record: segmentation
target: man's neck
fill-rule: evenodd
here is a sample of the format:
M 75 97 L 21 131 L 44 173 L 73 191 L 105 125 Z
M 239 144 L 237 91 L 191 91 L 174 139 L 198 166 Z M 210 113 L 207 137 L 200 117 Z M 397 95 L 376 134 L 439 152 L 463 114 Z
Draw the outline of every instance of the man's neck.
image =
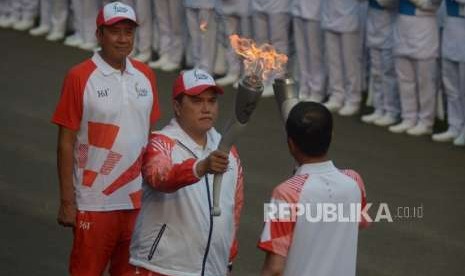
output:
M 113 68 L 118 70 L 122 72 L 125 70 L 126 64 L 126 59 L 120 60 L 115 60 L 111 59 L 107 56 L 105 54 L 103 51 L 100 51 L 99 53 L 103 60 Z
M 302 156 L 296 161 L 300 164 L 299 165 L 309 164 L 320 163 L 324 162 L 329 161 L 329 159 L 327 155 L 323 155 L 325 156 L 317 157 Z
M 206 146 L 207 142 L 207 134 L 205 133 L 201 133 L 190 130 L 189 128 L 183 125 L 183 123 L 178 120 L 178 123 L 179 125 L 188 136 L 198 145 L 204 148 Z

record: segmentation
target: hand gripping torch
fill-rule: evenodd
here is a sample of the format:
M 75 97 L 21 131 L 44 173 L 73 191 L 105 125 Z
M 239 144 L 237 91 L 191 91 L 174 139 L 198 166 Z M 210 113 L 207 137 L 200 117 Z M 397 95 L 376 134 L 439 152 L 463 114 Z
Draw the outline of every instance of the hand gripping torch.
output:
M 291 110 L 299 101 L 295 87 L 295 83 L 293 79 L 289 78 L 283 79 L 275 79 L 273 86 L 274 94 L 285 125 L 287 120 L 289 114 Z
M 261 97 L 263 90 L 263 85 L 261 80 L 258 76 L 252 75 L 246 76 L 240 81 L 236 97 L 235 104 L 234 113 L 226 127 L 218 147 L 219 150 L 225 153 L 229 153 L 233 145 L 246 126 Z M 220 202 L 222 174 L 215 174 L 213 184 L 213 208 L 212 212 L 213 216 L 220 216 L 221 214 Z

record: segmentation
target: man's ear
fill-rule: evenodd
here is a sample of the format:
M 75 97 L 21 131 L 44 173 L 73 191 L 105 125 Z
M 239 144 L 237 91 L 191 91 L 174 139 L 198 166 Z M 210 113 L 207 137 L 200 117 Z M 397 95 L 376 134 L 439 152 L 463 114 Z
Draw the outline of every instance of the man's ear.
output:
M 173 107 L 175 116 L 178 117 L 180 116 L 180 113 L 181 105 L 178 100 L 173 100 Z
M 288 147 L 291 154 L 294 155 L 294 154 L 296 150 L 296 146 L 294 141 L 288 136 L 287 139 Z

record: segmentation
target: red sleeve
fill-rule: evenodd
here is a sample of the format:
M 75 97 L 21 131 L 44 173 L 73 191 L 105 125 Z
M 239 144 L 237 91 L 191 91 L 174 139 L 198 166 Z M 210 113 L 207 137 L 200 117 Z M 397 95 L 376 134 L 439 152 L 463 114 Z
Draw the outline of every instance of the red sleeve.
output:
M 142 174 L 146 182 L 157 190 L 163 192 L 174 192 L 183 187 L 197 182 L 200 180 L 193 174 L 193 167 L 196 161 L 197 160 L 193 158 L 185 160 L 181 163 L 173 164 L 171 156 L 172 150 L 175 145 L 175 141 L 168 137 L 160 134 L 150 134 L 149 143 L 143 159 Z
M 271 219 L 268 218 L 265 222 L 262 234 L 257 247 L 260 249 L 286 258 L 292 242 L 295 225 L 297 219 L 296 216 L 297 210 L 295 205 L 299 200 L 302 188 L 308 178 L 308 175 L 296 175 L 274 189 L 270 205 L 272 205 L 278 209 L 280 204 L 285 204 L 290 207 L 290 217 L 279 217 Z
M 52 118 L 52 123 L 62 126 L 75 131 L 79 130 L 83 111 L 83 99 L 85 86 L 90 75 L 95 70 L 95 65 L 89 60 L 71 69 L 66 76 L 62 87 L 60 99 Z
M 143 63 L 134 60 L 130 60 L 133 64 L 138 70 L 142 72 L 149 81 L 151 85 L 153 97 L 153 103 L 151 112 L 150 116 L 150 120 L 151 124 L 153 124 L 159 119 L 160 115 L 159 103 L 158 96 L 157 82 L 156 77 L 154 73 L 148 66 Z
M 244 200 L 243 187 L 243 170 L 239 156 L 236 148 L 234 146 L 231 151 L 231 152 L 236 160 L 237 164 L 237 179 L 234 206 L 234 226 L 233 241 L 230 250 L 229 262 L 232 262 L 236 257 L 238 253 L 238 244 L 237 235 L 239 226 L 241 210 L 242 210 Z
M 355 180 L 361 192 L 361 208 L 364 209 L 367 203 L 367 200 L 366 191 L 363 179 L 361 177 L 356 171 L 352 170 L 344 170 L 343 173 Z M 366 218 L 362 216 L 359 225 L 360 228 L 365 228 L 369 227 L 371 223 L 365 219 Z

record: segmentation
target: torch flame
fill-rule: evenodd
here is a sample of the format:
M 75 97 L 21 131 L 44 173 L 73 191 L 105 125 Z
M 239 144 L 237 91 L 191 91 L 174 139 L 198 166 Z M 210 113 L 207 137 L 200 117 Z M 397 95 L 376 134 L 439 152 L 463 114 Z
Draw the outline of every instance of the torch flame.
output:
M 206 32 L 208 28 L 208 22 L 205 20 L 201 20 L 199 27 L 202 32 Z
M 245 75 L 255 75 L 260 77 L 263 81 L 284 73 L 288 58 L 286 55 L 278 53 L 270 44 L 263 44 L 259 46 L 251 39 L 242 38 L 235 34 L 234 34 L 229 37 L 232 47 L 238 55 L 242 57 L 245 68 Z

